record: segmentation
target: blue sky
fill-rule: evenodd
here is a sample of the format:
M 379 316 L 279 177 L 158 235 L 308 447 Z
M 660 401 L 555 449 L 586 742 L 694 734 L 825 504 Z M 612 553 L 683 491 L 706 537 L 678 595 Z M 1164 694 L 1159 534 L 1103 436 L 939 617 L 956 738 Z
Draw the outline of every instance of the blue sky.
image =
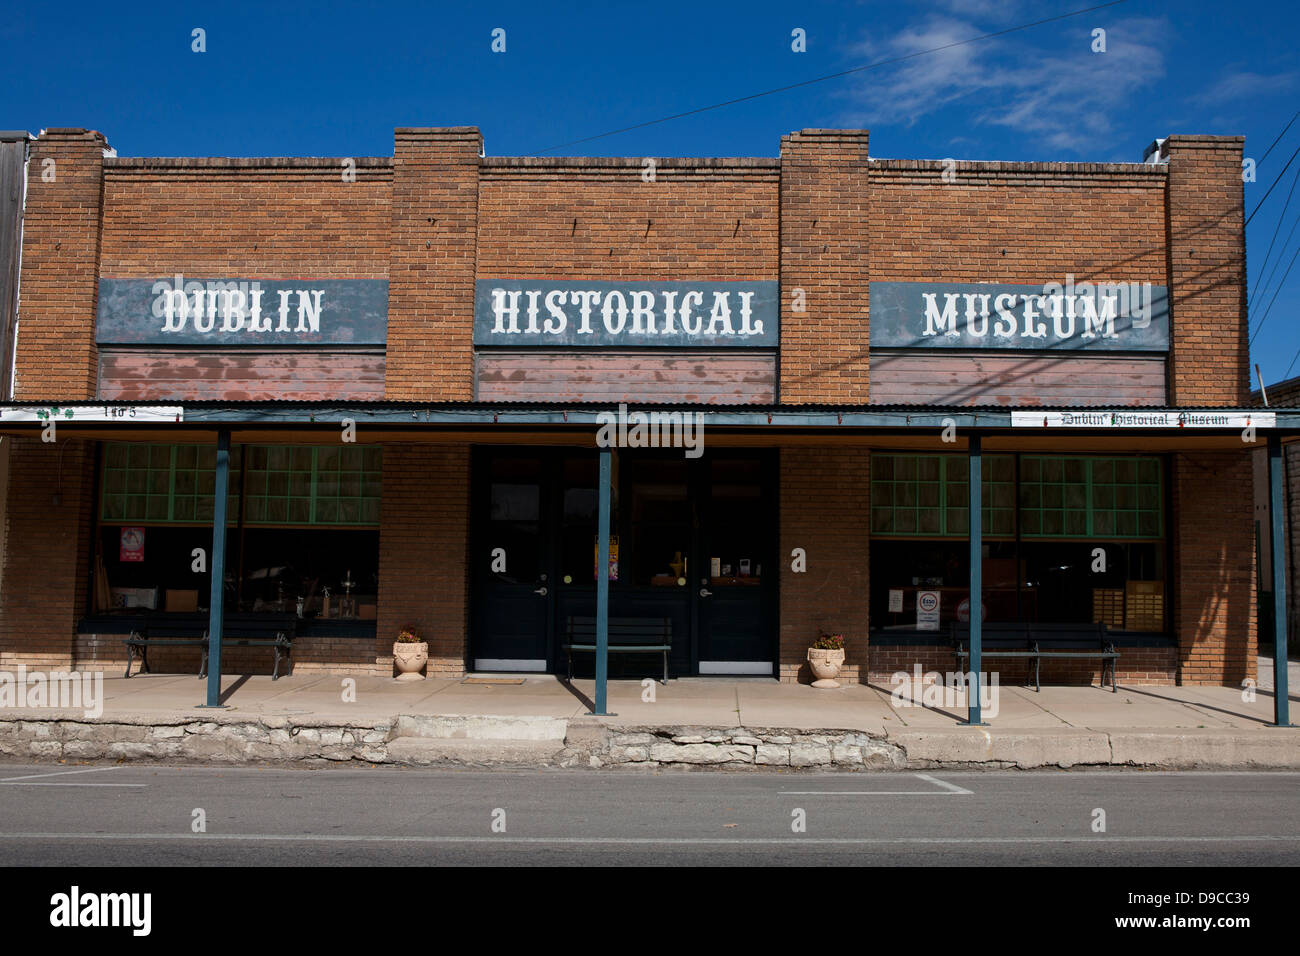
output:
M 785 132 L 806 127 L 868 127 L 872 154 L 880 157 L 1027 160 L 1139 161 L 1148 142 L 1172 132 L 1246 135 L 1246 155 L 1258 159 L 1257 181 L 1246 185 L 1246 210 L 1252 211 L 1300 143 L 1300 119 L 1266 157 L 1262 156 L 1300 105 L 1300 4 L 1130 0 L 1104 9 L 675 120 L 552 150 L 575 140 L 867 64 L 916 53 L 1095 5 L 1095 0 L 929 0 L 925 2 L 622 2 L 316 3 L 14 3 L 0 25 L 0 87 L 4 92 L 3 129 L 83 126 L 101 130 L 120 155 L 391 155 L 395 126 L 478 125 L 489 155 L 773 156 Z M 1251 351 L 1269 383 L 1281 378 L 1300 349 L 1300 260 L 1281 283 L 1300 241 L 1300 188 L 1291 202 L 1266 265 L 1265 256 L 1300 164 L 1299 156 L 1246 231 L 1253 329 L 1273 302 Z M 206 31 L 206 53 L 191 52 L 193 28 Z M 491 52 L 493 29 L 505 29 L 506 53 Z M 805 30 L 807 52 L 791 51 L 793 29 Z M 1106 52 L 1091 50 L 1096 28 L 1106 30 Z

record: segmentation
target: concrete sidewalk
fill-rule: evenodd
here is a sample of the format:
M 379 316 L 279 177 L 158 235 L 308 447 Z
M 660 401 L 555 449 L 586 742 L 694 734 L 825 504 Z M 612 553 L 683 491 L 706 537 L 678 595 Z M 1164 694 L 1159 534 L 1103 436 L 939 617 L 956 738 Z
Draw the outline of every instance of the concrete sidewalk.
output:
M 104 678 L 102 715 L 92 719 L 77 711 L 0 709 L 0 754 L 77 759 L 111 757 L 230 760 L 357 759 L 371 762 L 582 765 L 835 766 L 888 768 L 946 766 L 1032 767 L 1110 764 L 1159 767 L 1300 767 L 1300 730 L 1272 727 L 1273 696 L 1263 688 L 1248 702 L 1237 688 L 1128 686 L 1115 693 L 1096 687 L 1000 687 L 995 707 L 985 706 L 985 727 L 965 727 L 966 703 L 961 693 L 930 706 L 896 706 L 888 686 L 847 685 L 831 691 L 758 679 L 692 678 L 646 688 L 638 681 L 609 682 L 609 717 L 589 717 L 594 682 L 582 679 L 569 685 L 551 676 L 487 677 L 400 682 L 386 678 L 303 675 L 272 680 L 264 676 L 233 676 L 223 679 L 223 710 L 195 709 L 205 698 L 206 682 L 188 674 Z

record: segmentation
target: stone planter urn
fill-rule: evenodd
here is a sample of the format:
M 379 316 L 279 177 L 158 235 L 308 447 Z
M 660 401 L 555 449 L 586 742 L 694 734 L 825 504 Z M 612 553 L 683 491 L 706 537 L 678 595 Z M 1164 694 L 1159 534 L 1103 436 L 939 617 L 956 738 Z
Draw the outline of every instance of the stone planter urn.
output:
M 428 660 L 428 642 L 395 642 L 393 649 L 394 661 L 399 673 L 395 679 L 399 681 L 409 681 L 424 680 L 425 676 L 421 672 Z
M 811 686 L 818 688 L 838 688 L 841 684 L 835 679 L 838 675 L 845 659 L 845 652 L 844 648 L 836 649 L 828 649 L 810 648 L 807 653 L 807 659 L 815 679 Z

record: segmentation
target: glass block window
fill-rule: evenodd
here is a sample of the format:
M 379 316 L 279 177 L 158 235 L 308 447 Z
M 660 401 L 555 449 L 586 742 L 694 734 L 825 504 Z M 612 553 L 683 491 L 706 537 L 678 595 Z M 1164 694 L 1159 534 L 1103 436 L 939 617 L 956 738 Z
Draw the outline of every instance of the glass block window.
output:
M 966 536 L 969 532 L 968 485 L 968 458 L 958 455 L 912 455 L 872 454 L 871 506 L 873 534 L 926 537 Z M 1015 469 L 1013 456 L 998 455 L 984 457 L 981 492 L 983 533 L 992 537 L 1013 537 L 1015 532 Z
M 228 524 L 238 523 L 241 482 L 246 482 L 245 524 L 268 526 L 379 526 L 382 448 L 350 444 L 334 447 L 249 445 L 232 447 L 228 507 Z M 101 491 L 101 520 L 112 523 L 210 524 L 213 517 L 216 445 L 187 445 L 106 443 Z
M 182 445 L 127 443 L 107 443 L 105 447 L 101 501 L 101 520 L 112 522 L 177 523 L 211 523 L 213 516 L 216 445 Z M 234 523 L 238 517 L 240 448 L 231 449 L 230 486 L 228 501 L 228 523 Z
M 334 446 L 247 446 L 246 523 L 252 525 L 323 525 L 374 526 L 379 524 L 380 479 L 383 450 L 376 446 L 349 445 Z
M 1159 458 L 1113 457 L 1024 456 L 1022 460 L 1020 501 L 1022 533 L 1025 537 L 1132 538 L 1160 538 L 1163 534 L 1162 467 Z

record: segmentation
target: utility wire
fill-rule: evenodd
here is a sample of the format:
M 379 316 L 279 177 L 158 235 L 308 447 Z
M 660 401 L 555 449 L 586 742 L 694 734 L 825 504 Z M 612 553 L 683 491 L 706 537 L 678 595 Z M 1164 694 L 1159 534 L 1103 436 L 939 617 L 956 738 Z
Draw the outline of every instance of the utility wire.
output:
M 1300 152 L 1300 146 L 1298 146 L 1289 159 L 1287 163 L 1275 179 L 1250 215 L 1246 219 L 1243 228 L 1248 225 L 1275 187 Z
M 1297 168 L 1297 172 L 1293 179 L 1293 183 L 1275 229 L 1264 259 L 1261 263 L 1257 279 L 1262 277 L 1272 253 L 1276 238 L 1279 232 L 1296 189 L 1297 182 L 1300 182 L 1300 168 Z M 1259 289 L 1257 281 L 1256 287 L 1251 293 L 1248 302 L 1247 310 L 1249 314 L 1250 305 Z M 1300 223 L 1300 217 L 1296 220 Z
M 961 46 L 1006 35 L 1050 23 L 1086 14 L 1124 3 L 1127 0 L 1112 0 L 1106 3 L 1035 21 L 932 48 L 882 60 L 858 67 L 745 96 L 689 110 L 552 146 L 527 155 L 537 155 L 698 114 L 881 67 L 898 63 Z
M 1297 111 L 1261 157 L 1259 161 L 1260 165 L 1268 155 L 1286 133 L 1297 118 L 1300 118 L 1300 111 Z
M 1250 344 L 1253 344 L 1254 339 L 1258 334 L 1267 318 L 1272 306 L 1285 283 L 1286 279 L 1300 254 L 1300 247 L 1297 247 L 1296 251 L 1293 255 L 1292 259 L 1282 277 L 1261 319 L 1260 324 L 1256 329 L 1250 340 Z

